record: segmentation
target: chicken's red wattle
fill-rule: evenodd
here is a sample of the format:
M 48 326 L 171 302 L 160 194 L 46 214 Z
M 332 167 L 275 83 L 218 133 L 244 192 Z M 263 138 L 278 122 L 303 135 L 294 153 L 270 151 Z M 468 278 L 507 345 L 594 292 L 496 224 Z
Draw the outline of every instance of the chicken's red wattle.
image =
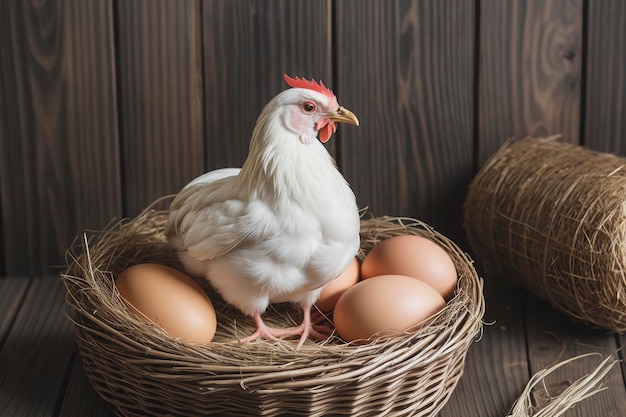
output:
M 337 128 L 336 124 L 334 122 L 330 121 L 329 123 L 320 128 L 319 133 L 319 138 L 322 143 L 326 143 L 329 140 L 333 133 L 335 133 Z

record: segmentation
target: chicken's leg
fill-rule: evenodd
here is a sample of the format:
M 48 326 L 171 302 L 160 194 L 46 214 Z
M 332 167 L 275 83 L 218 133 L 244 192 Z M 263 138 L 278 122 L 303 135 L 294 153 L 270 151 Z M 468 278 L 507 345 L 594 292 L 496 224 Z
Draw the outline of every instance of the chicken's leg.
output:
M 258 312 L 252 315 L 257 327 L 256 332 L 250 336 L 240 339 L 240 343 L 247 343 L 262 338 L 272 340 L 276 340 L 277 338 L 296 335 L 300 335 L 300 339 L 297 345 L 298 350 L 302 346 L 308 337 L 311 337 L 317 340 L 322 340 L 326 338 L 321 332 L 317 331 L 311 321 L 311 305 L 303 305 L 303 320 L 301 325 L 297 327 L 283 329 L 273 328 L 266 325 Z

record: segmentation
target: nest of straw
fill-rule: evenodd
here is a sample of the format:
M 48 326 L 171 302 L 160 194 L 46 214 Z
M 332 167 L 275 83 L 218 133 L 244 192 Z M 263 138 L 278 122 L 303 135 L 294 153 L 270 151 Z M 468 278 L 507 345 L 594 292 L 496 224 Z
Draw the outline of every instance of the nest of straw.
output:
M 469 243 L 477 259 L 490 276 L 510 277 L 532 293 L 548 301 L 557 309 L 575 319 L 596 327 L 618 332 L 626 331 L 626 158 L 590 150 L 580 146 L 559 142 L 557 137 L 510 140 L 484 165 L 470 184 L 464 208 L 464 223 Z
M 196 346 L 170 337 L 158 328 L 147 324 L 126 308 L 114 284 L 117 275 L 131 265 L 146 262 L 157 262 L 176 268 L 181 268 L 162 235 L 168 212 L 149 208 L 136 218 L 115 224 L 104 230 L 84 234 L 68 251 L 68 271 L 61 275 L 67 289 L 68 315 L 75 325 L 80 352 L 87 375 L 96 390 L 118 414 L 126 416 L 164 415 L 193 416 L 214 414 L 223 416 L 336 415 L 382 415 L 433 416 L 445 404 L 462 374 L 466 352 L 481 330 L 484 303 L 481 280 L 474 270 L 472 260 L 451 241 L 417 220 L 385 217 L 362 220 L 361 229 L 362 240 L 361 259 L 381 240 L 401 234 L 416 234 L 436 241 L 451 255 L 457 268 L 459 281 L 455 296 L 428 326 L 393 338 L 372 341 L 363 345 L 347 344 L 334 335 L 323 342 L 308 341 L 298 351 L 294 340 L 264 341 L 240 344 L 237 339 L 254 331 L 254 322 L 223 301 L 211 288 L 205 286 L 217 312 L 218 328 L 213 343 Z M 265 322 L 274 326 L 292 326 L 300 321 L 299 309 L 287 304 L 273 306 L 264 315 Z

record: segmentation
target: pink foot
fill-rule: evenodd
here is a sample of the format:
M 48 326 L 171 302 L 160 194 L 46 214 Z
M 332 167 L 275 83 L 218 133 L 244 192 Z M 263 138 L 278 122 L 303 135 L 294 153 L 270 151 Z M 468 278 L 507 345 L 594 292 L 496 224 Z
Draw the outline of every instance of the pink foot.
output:
M 322 340 L 327 337 L 323 333 L 319 332 L 311 322 L 311 305 L 306 305 L 302 307 L 304 315 L 302 324 L 298 327 L 283 329 L 272 328 L 267 326 L 262 319 L 259 313 L 255 313 L 253 318 L 257 326 L 256 332 L 250 336 L 240 339 L 240 343 L 247 343 L 262 338 L 273 340 L 283 337 L 296 335 L 300 335 L 300 339 L 297 345 L 298 350 L 304 343 L 309 336 L 317 340 Z M 327 331 L 331 329 L 324 328 Z

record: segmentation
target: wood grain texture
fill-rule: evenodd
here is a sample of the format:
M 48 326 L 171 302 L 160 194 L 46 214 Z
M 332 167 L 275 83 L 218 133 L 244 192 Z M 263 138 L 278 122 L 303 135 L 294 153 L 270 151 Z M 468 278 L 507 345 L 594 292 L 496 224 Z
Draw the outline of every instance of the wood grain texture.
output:
M 248 153 L 249 141 L 258 116 L 267 102 L 281 91 L 287 88 L 283 80 L 283 74 L 323 80 L 326 85 L 333 89 L 331 69 L 331 13 L 329 0 L 314 1 L 302 0 L 262 0 L 240 1 L 203 0 L 203 27 L 206 113 L 207 171 L 225 167 L 241 167 Z
M 584 142 L 586 146 L 598 150 L 626 155 L 626 3 L 620 0 L 589 1 L 587 71 L 586 101 Z
M 75 417 L 79 416 L 86 417 L 113 417 L 115 414 L 112 408 L 99 396 L 91 385 L 83 368 L 81 357 L 77 356 L 73 363 L 69 379 L 58 417 Z
M 65 289 L 60 280 L 49 277 L 40 277 L 33 280 L 19 311 L 0 351 L 0 379 L 2 387 L 0 398 L 0 416 L 12 416 L 29 417 L 54 415 L 58 396 L 63 394 L 65 377 L 76 351 L 74 333 L 71 323 L 66 319 L 64 299 Z
M 466 358 L 465 372 L 447 404 L 438 417 L 479 416 L 484 417 L 501 417 L 506 415 L 529 379 L 526 345 L 526 333 L 524 323 L 524 312 L 522 308 L 523 291 L 504 278 L 495 277 L 486 280 L 484 290 L 486 305 L 484 320 L 484 331 L 480 338 L 470 349 Z
M 478 132 L 478 156 L 480 165 L 501 146 L 505 140 L 512 137 L 543 136 L 561 133 L 567 142 L 579 143 L 583 21 L 582 0 L 516 0 L 512 1 L 482 0 L 480 4 L 480 38 Z
M 359 116 L 362 125 L 357 129 L 342 129 L 340 167 L 354 189 L 360 206 L 367 206 L 374 215 L 416 216 L 448 235 L 460 235 L 460 206 L 472 169 L 472 120 L 474 3 L 470 1 L 376 1 L 346 0 L 337 2 L 336 34 L 338 86 L 338 96 L 343 104 Z
M 78 0 L 33 2 L 17 0 L 0 2 L 0 100 L 2 108 L 0 112 L 0 174 L 3 229 L 5 240 L 6 274 L 34 275 L 49 270 L 50 266 L 64 264 L 64 252 L 75 236 L 85 228 L 104 226 L 112 216 L 120 214 L 116 101 L 114 84 L 111 3 L 105 0 L 85 2 Z
M 546 379 L 545 384 L 551 395 L 558 395 L 576 380 L 590 373 L 604 357 L 612 356 L 615 360 L 619 359 L 615 335 L 601 330 L 590 330 L 584 324 L 572 322 L 569 318 L 557 313 L 545 302 L 530 296 L 525 306 L 528 338 L 528 353 L 530 368 L 533 374 L 564 360 L 586 353 L 598 353 L 599 355 L 575 361 L 559 369 Z M 579 404 L 566 414 L 569 417 L 586 417 L 590 416 L 621 417 L 626 409 L 626 390 L 619 365 L 615 365 L 604 379 L 603 384 L 606 389 Z M 547 399 L 545 395 L 536 394 L 535 399 L 539 404 Z
M 200 18 L 200 0 L 121 0 L 117 2 L 118 49 L 119 63 L 121 126 L 123 149 L 123 182 L 127 216 L 134 217 L 149 204 L 161 196 L 175 193 L 190 180 L 204 171 L 204 151 L 202 59 Z
M 624 379 L 624 384 L 626 388 L 626 365 L 625 361 L 626 355 L 626 335 L 624 334 L 623 334 L 621 335 L 616 336 L 618 345 L 619 347 L 619 352 L 618 352 L 620 360 L 621 360 L 620 364 L 622 375 Z
M 24 295 L 28 288 L 29 280 L 23 277 L 9 277 L 0 279 L 0 349 L 2 346 L 3 342 L 23 299 Z

